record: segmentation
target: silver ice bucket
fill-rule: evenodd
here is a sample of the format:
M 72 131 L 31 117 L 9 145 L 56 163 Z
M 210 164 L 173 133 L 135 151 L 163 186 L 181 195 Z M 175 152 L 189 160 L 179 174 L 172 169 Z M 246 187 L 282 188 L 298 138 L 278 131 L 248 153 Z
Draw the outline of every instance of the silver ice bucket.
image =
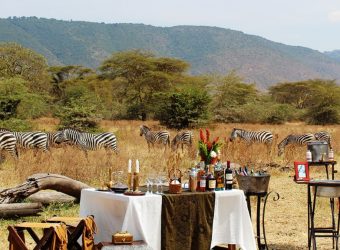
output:
M 265 174 L 261 175 L 247 175 L 249 176 L 236 175 L 237 181 L 238 181 L 239 189 L 241 189 L 246 193 L 260 193 L 267 192 L 269 184 L 270 176 L 269 174 Z
M 313 141 L 308 143 L 307 144 L 307 149 L 311 151 L 312 157 L 312 161 L 315 162 L 319 162 L 328 161 L 328 151 L 329 147 L 327 142 L 321 141 Z

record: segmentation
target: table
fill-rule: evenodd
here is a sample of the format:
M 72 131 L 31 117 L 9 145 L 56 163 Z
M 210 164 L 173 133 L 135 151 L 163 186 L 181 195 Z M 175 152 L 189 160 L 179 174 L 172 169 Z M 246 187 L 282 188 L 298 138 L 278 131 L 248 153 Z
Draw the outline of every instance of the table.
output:
M 334 180 L 334 174 L 338 172 L 334 170 L 334 168 L 337 163 L 336 161 L 324 161 L 322 162 L 308 162 L 308 165 L 309 167 L 314 166 L 325 166 L 326 174 L 327 179 L 329 179 L 329 173 L 328 168 L 330 165 L 332 170 L 331 172 L 332 178 L 330 179 Z
M 80 210 L 80 216 L 85 216 L 91 214 L 94 216 L 98 229 L 95 239 L 96 244 L 102 241 L 111 241 L 112 232 L 126 230 L 134 235 L 134 240 L 143 240 L 155 250 L 161 249 L 161 216 L 162 196 L 153 194 L 142 196 L 127 196 L 110 192 L 100 192 L 93 189 L 83 189 L 81 193 Z M 225 243 L 236 244 L 245 250 L 255 250 L 256 248 L 252 225 L 248 211 L 244 194 L 242 190 L 215 191 L 215 201 L 213 225 L 211 248 L 219 244 Z
M 318 192 L 318 188 L 323 187 L 336 188 L 340 188 L 340 180 L 312 180 L 308 182 L 308 208 L 309 220 L 308 240 L 309 240 L 308 244 L 309 250 L 313 241 L 313 249 L 316 249 L 316 237 L 333 237 L 333 246 L 334 244 L 334 238 L 336 243 L 336 249 L 338 249 L 338 238 L 340 237 L 339 232 L 338 225 L 335 225 L 334 214 L 334 198 L 340 196 L 336 195 L 327 195 L 327 197 L 331 198 L 332 220 L 332 227 L 320 227 L 316 228 L 314 225 L 314 221 L 315 209 L 316 199 Z M 312 199 L 312 194 L 311 187 L 314 187 L 314 191 L 313 200 Z M 319 236 L 318 233 L 322 233 Z M 339 225 L 339 220 L 338 223 Z
M 98 229 L 95 238 L 95 243 L 104 242 L 110 242 L 112 239 L 112 234 L 121 231 L 128 231 L 134 236 L 134 240 L 143 240 L 154 249 L 161 249 L 161 211 L 162 197 L 158 195 L 132 196 L 126 196 L 122 194 L 116 194 L 112 192 L 105 192 L 97 191 L 94 189 L 84 189 L 81 191 L 80 210 L 80 216 L 93 215 Z

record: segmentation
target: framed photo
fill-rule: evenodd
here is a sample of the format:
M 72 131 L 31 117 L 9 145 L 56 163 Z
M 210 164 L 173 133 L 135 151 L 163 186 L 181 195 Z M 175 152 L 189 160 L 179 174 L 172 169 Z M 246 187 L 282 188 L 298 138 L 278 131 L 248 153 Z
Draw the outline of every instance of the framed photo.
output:
M 295 180 L 298 181 L 309 181 L 309 171 L 308 162 L 294 162 L 295 174 Z

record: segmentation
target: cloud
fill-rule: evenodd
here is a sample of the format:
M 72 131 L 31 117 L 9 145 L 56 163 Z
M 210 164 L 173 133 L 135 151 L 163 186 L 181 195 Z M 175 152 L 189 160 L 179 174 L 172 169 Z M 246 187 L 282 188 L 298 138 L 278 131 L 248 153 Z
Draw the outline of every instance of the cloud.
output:
M 328 19 L 332 22 L 340 22 L 340 10 L 336 10 L 331 12 L 328 14 Z

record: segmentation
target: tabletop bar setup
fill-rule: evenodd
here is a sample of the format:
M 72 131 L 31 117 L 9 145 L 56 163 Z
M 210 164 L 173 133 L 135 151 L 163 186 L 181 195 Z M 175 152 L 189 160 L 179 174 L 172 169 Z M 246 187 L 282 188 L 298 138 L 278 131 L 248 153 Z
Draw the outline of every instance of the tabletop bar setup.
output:
M 199 250 L 211 249 L 222 244 L 227 244 L 229 250 L 233 250 L 237 247 L 246 250 L 255 250 L 256 246 L 251 219 L 246 200 L 245 190 L 233 189 L 233 179 L 235 175 L 247 175 L 247 172 L 232 171 L 230 160 L 221 164 L 219 149 L 221 145 L 216 137 L 213 141 L 209 141 L 210 131 L 206 129 L 206 133 L 200 132 L 199 150 L 201 161 L 195 166 L 188 170 L 188 186 L 184 185 L 182 171 L 177 167 L 181 164 L 176 156 L 168 162 L 167 176 L 160 172 L 156 176 L 140 166 L 140 160 L 136 160 L 135 169 L 132 158 L 128 160 L 126 183 L 122 177 L 124 171 L 118 171 L 118 181 L 114 182 L 110 179 L 106 188 L 96 189 L 85 189 L 81 190 L 80 215 L 94 215 L 99 229 L 95 237 L 96 244 L 109 242 L 117 232 L 126 232 L 133 237 L 133 241 L 144 241 L 149 248 L 156 250 L 188 249 Z M 257 172 L 246 176 L 248 181 L 252 180 L 256 176 L 261 178 Z M 146 189 L 140 186 L 141 176 L 145 179 Z M 268 182 L 264 191 L 267 192 Z M 153 185 L 157 185 L 156 192 Z

